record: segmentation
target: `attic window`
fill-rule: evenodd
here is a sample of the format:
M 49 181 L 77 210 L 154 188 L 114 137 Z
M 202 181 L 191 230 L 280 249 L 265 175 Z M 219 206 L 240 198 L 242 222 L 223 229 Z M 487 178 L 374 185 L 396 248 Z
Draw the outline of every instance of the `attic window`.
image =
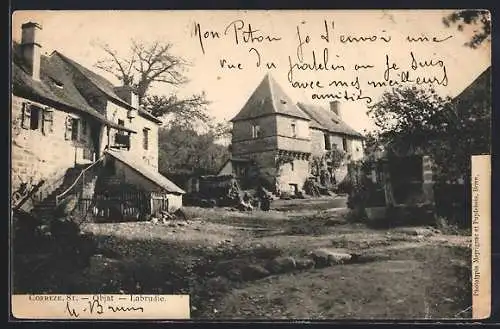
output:
M 291 125 L 292 138 L 293 136 L 294 138 L 297 137 L 296 124 L 294 121 Z
M 281 99 L 281 101 L 280 99 L 281 104 L 286 104 L 287 103 L 286 100 Z
M 65 85 L 61 82 L 53 78 L 51 78 L 51 80 L 57 88 L 58 88 L 62 89 L 64 86 Z

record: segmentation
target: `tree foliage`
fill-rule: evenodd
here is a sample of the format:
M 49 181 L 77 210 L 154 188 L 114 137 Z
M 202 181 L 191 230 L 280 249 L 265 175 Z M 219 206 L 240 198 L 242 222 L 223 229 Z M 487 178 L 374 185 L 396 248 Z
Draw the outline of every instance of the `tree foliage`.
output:
M 232 134 L 232 127 L 231 123 L 227 122 L 228 121 L 216 122 L 216 123 L 212 121 L 213 122 L 209 122 L 209 128 L 211 133 L 214 137 L 217 140 L 230 138 Z
M 475 32 L 470 41 L 468 41 L 465 45 L 471 48 L 475 49 L 477 48 L 486 41 L 490 43 L 491 37 L 491 13 L 487 10 L 474 10 L 469 9 L 465 10 L 458 10 L 443 18 L 443 23 L 448 27 L 452 25 L 456 25 L 458 30 L 461 31 L 464 29 L 464 25 L 479 25 L 480 30 Z
M 191 129 L 194 128 L 194 124 L 198 122 L 208 123 L 211 119 L 207 113 L 206 107 L 209 103 L 204 92 L 200 94 L 195 94 L 185 99 L 181 99 L 175 94 L 168 96 L 158 95 L 146 96 L 142 104 L 144 108 L 156 117 L 168 118 L 177 125 Z
M 216 134 L 213 130 L 206 133 L 199 133 L 193 129 L 178 125 L 172 125 L 168 128 L 164 127 L 159 130 L 159 171 L 164 174 L 178 174 L 182 173 L 191 174 L 216 174 L 222 165 L 229 157 L 229 153 L 227 147 L 216 143 Z
M 490 140 L 489 134 L 491 99 L 486 88 L 475 90 L 460 96 L 459 101 L 441 97 L 432 89 L 419 89 L 415 87 L 402 87 L 384 93 L 380 101 L 371 106 L 368 113 L 374 120 L 378 130 L 373 138 L 380 143 L 388 154 L 409 155 L 414 153 L 431 155 L 436 165 L 437 178 L 444 181 L 455 181 L 466 176 L 469 172 L 470 162 L 470 155 L 475 154 L 488 153 Z
M 323 155 L 319 156 L 315 156 L 311 157 L 310 162 L 310 166 L 313 176 L 319 176 L 322 170 L 326 170 L 328 166 L 333 171 L 341 167 L 341 166 L 347 158 L 347 153 L 340 149 L 334 144 L 331 150 L 327 151 Z

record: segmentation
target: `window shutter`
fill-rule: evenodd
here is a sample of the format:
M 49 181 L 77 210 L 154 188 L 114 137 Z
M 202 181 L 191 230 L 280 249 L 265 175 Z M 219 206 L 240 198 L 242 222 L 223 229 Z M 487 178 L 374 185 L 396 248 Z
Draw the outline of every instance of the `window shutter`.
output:
M 31 107 L 29 103 L 23 103 L 22 116 L 22 125 L 21 123 L 22 128 L 26 129 L 30 129 L 30 123 L 31 111 Z
M 72 118 L 69 116 L 67 116 L 65 124 L 65 140 L 71 140 L 72 132 Z
M 53 110 L 49 108 L 47 108 L 43 111 L 42 130 L 43 134 L 45 135 L 49 133 L 53 133 Z
M 86 126 L 86 122 L 83 118 L 79 121 L 80 129 L 80 133 L 78 137 L 78 138 L 80 142 L 84 142 L 86 139 L 86 135 L 87 131 Z

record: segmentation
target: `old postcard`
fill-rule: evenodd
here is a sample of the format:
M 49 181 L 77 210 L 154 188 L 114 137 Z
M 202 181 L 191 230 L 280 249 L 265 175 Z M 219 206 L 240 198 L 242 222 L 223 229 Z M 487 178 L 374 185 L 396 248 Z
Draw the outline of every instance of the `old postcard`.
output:
M 148 319 L 167 320 L 200 319 L 334 320 L 343 319 L 484 319 L 490 316 L 491 292 L 490 244 L 491 156 L 491 18 L 488 10 L 459 10 L 89 11 L 18 11 L 12 14 L 11 75 L 11 319 Z

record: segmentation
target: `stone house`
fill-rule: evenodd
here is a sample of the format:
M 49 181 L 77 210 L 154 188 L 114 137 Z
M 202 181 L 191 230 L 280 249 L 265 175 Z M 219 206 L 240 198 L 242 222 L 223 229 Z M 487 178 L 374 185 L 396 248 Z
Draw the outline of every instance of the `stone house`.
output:
M 333 103 L 332 108 L 335 112 L 307 104 L 297 104 L 285 93 L 281 87 L 271 76 L 267 74 L 235 117 L 230 120 L 233 124 L 231 151 L 233 157 L 221 168 L 221 173 L 227 174 L 231 172 L 237 176 L 247 175 L 253 171 L 274 191 L 287 191 L 294 193 L 302 189 L 305 181 L 310 175 L 310 163 L 312 156 L 321 156 L 335 145 L 341 146 L 352 159 L 363 157 L 363 136 L 351 128 L 341 120 L 339 107 L 339 103 Z M 347 174 L 347 168 L 341 168 L 340 172 L 339 181 Z
M 162 122 L 139 107 L 137 95 L 128 87 L 115 87 L 107 80 L 57 51 L 53 51 L 50 55 L 42 55 L 42 46 L 38 42 L 41 27 L 37 23 L 29 22 L 22 25 L 21 43 L 13 43 L 11 117 L 12 141 L 11 186 L 14 193 L 24 186 L 44 181 L 39 190 L 24 207 L 44 214 L 69 195 L 94 199 L 96 185 L 102 186 L 101 191 L 106 191 L 106 185 L 134 186 L 137 190 L 147 194 L 162 195 L 168 205 L 168 210 L 174 211 L 182 206 L 182 196 L 185 192 L 158 172 L 158 127 Z

